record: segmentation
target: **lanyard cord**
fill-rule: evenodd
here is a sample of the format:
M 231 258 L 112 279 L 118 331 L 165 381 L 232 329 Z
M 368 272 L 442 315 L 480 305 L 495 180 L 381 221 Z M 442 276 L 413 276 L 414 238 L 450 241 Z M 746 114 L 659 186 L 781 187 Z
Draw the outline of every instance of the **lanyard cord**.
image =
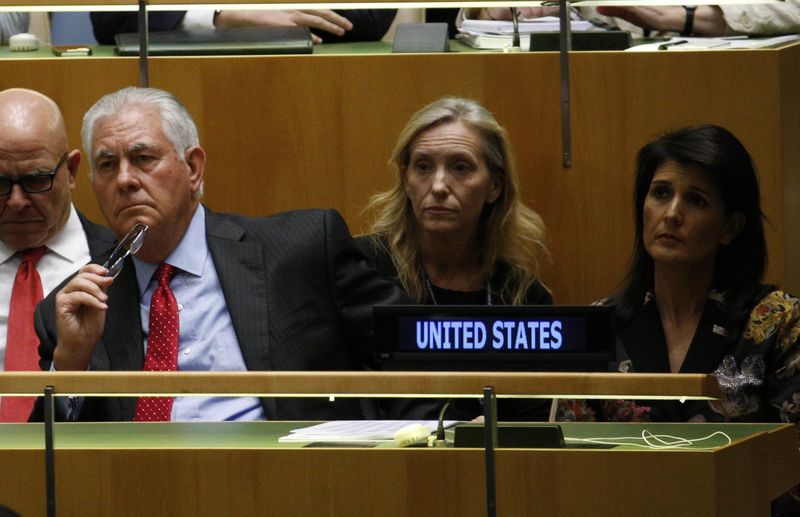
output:
M 426 272 L 423 270 L 424 280 L 427 292 L 433 305 L 438 305 L 433 289 L 433 287 Z M 491 281 L 487 280 L 486 291 L 486 305 L 491 306 L 493 305 L 490 282 Z

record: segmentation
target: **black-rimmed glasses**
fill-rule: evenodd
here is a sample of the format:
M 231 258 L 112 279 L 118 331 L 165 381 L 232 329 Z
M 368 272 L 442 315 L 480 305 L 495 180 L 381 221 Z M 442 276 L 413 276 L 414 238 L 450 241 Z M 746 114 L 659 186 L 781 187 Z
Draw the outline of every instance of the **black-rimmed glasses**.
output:
M 145 235 L 149 227 L 142 223 L 136 223 L 133 227 L 116 247 L 109 258 L 102 266 L 108 270 L 105 276 L 115 278 L 120 272 L 124 264 L 125 258 L 132 254 L 136 254 L 140 249 L 143 243 Z
M 17 180 L 13 180 L 6 177 L 0 176 L 0 197 L 9 196 L 15 184 L 19 184 L 23 191 L 28 194 L 43 193 L 52 189 L 55 175 L 66 160 L 69 152 L 65 152 L 52 171 L 43 173 L 39 172 L 23 175 Z

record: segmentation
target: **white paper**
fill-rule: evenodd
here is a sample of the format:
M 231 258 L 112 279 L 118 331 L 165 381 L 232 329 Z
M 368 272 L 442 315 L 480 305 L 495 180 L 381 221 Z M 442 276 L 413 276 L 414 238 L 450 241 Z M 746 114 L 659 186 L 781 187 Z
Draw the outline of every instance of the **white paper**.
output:
M 347 443 L 370 442 L 387 442 L 392 441 L 395 433 L 402 428 L 412 424 L 420 424 L 424 426 L 432 433 L 436 432 L 438 424 L 436 420 L 344 420 L 340 421 L 332 421 L 292 430 L 289 435 L 279 438 L 279 442 L 342 442 Z M 444 421 L 445 427 L 451 427 L 459 421 Z
M 464 19 L 459 30 L 466 32 L 477 34 L 499 34 L 508 35 L 513 34 L 513 22 L 509 21 L 495 20 L 484 20 Z M 555 17 L 543 17 L 519 22 L 519 34 L 528 34 L 538 32 L 558 32 L 560 29 L 559 19 Z M 584 20 L 571 20 L 571 30 L 576 31 L 588 30 L 596 27 L 592 23 Z
M 663 41 L 633 46 L 625 51 L 632 52 L 667 51 L 690 51 L 713 50 L 742 49 L 754 49 L 770 47 L 794 41 L 800 40 L 800 35 L 785 35 L 785 36 L 754 38 L 727 37 L 717 38 L 678 37 L 674 37 L 667 41 Z M 675 43 L 681 41 L 686 41 L 686 43 L 675 45 L 671 45 L 664 50 L 660 50 L 659 47 L 665 44 Z

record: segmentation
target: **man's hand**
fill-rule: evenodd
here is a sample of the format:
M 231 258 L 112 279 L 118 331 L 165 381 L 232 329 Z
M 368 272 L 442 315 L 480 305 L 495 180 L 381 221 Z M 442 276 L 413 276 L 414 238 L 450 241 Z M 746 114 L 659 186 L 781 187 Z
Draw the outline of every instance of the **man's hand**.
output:
M 346 18 L 330 10 L 320 9 L 318 10 L 291 10 L 247 11 L 222 11 L 217 14 L 214 21 L 215 26 L 220 28 L 246 26 L 303 26 L 340 36 L 353 28 L 352 23 Z M 322 38 L 312 33 L 312 39 L 315 44 L 322 43 Z
M 684 8 L 675 6 L 653 7 L 635 7 L 604 6 L 596 8 L 599 14 L 620 18 L 645 29 L 666 32 L 682 32 L 686 22 L 686 12 Z M 702 5 L 696 8 L 692 33 L 697 35 L 708 36 L 723 36 L 727 27 L 722 10 L 717 6 Z
M 682 32 L 686 19 L 685 10 L 681 7 L 672 6 L 642 7 L 628 7 L 604 6 L 597 9 L 600 14 L 620 18 L 645 29 L 668 32 Z
M 559 12 L 558 6 L 538 6 L 534 7 L 528 7 L 518 8 L 519 19 L 529 19 L 550 16 L 558 16 Z M 486 8 L 480 10 L 478 17 L 480 19 L 511 20 L 511 12 L 509 8 Z
M 113 281 L 113 278 L 105 277 L 106 269 L 96 264 L 90 264 L 81 268 L 78 274 L 60 291 L 55 295 L 57 344 L 54 353 L 54 366 L 56 370 L 87 370 L 95 345 L 100 338 L 104 329 L 108 298 L 106 291 Z

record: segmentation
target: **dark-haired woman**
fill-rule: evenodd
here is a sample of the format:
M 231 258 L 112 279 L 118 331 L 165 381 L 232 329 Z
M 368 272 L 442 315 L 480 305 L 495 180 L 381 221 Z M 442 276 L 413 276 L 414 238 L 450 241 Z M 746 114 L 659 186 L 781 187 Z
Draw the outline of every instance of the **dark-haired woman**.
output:
M 750 155 L 736 137 L 720 126 L 704 125 L 674 131 L 643 147 L 638 154 L 635 193 L 636 234 L 632 260 L 623 288 L 606 302 L 616 306 L 618 318 L 618 357 L 620 371 L 643 373 L 714 373 L 725 397 L 714 401 L 608 401 L 596 406 L 579 401 L 560 401 L 560 418 L 580 420 L 730 422 L 800 422 L 800 300 L 776 288 L 762 283 L 767 260 L 757 175 Z M 797 502 L 785 497 L 782 504 Z

